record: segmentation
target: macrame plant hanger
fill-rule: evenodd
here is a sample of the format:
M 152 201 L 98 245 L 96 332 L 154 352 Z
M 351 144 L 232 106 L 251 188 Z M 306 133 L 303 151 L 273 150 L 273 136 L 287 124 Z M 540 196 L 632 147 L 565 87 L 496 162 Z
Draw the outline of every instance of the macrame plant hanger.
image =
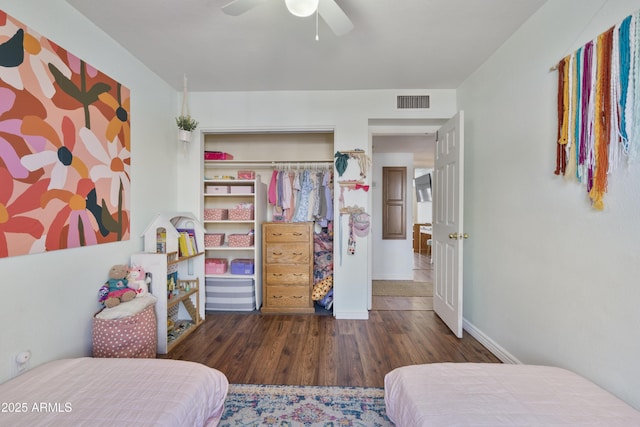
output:
M 188 103 L 187 77 L 185 73 L 183 80 L 183 98 L 180 116 L 181 118 L 184 117 L 190 118 Z M 185 142 L 191 142 L 191 131 L 187 130 L 179 129 L 179 140 Z

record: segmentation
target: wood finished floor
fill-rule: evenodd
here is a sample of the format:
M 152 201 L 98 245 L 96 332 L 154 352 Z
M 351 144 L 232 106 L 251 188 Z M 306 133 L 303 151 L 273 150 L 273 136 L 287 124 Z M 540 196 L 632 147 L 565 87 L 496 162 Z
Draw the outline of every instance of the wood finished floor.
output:
M 384 374 L 397 367 L 413 364 L 441 362 L 483 362 L 500 363 L 500 361 L 476 340 L 465 332 L 462 339 L 456 338 L 432 310 L 371 310 L 368 320 L 354 320 L 336 319 L 331 316 L 303 315 L 280 315 L 208 313 L 204 323 L 170 353 L 159 357 L 199 362 L 222 371 L 233 384 L 264 384 L 383 387 Z
M 415 311 L 433 310 L 433 297 L 408 297 L 386 296 L 372 296 L 372 310 L 399 310 L 406 311 L 408 310 Z M 433 282 L 433 266 L 429 256 L 423 254 L 413 253 L 414 259 L 413 280 L 423 282 Z

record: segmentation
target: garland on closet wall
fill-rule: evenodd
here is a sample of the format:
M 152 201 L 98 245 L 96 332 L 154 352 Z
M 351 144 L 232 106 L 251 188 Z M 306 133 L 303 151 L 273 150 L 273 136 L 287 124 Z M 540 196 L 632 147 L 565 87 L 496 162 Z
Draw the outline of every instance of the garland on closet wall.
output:
M 558 77 L 557 111 L 558 115 L 557 149 L 555 174 L 584 185 L 593 207 L 598 210 L 604 209 L 603 199 L 608 187 L 608 175 L 618 167 L 624 157 L 629 165 L 636 159 L 640 142 L 640 9 L 561 60 L 557 65 Z

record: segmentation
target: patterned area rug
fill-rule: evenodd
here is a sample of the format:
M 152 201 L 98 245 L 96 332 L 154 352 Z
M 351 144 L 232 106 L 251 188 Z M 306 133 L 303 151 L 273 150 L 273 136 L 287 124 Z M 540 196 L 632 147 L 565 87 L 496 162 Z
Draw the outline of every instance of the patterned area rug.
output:
M 384 390 L 380 388 L 265 385 L 245 385 L 231 384 L 225 404 L 225 410 L 219 425 L 223 427 L 254 426 L 320 426 L 324 427 L 337 426 L 354 426 L 371 427 L 394 426 L 387 417 L 384 400 Z
M 433 284 L 430 282 L 423 282 L 404 280 L 374 280 L 372 283 L 372 296 L 386 296 L 409 297 L 433 297 Z

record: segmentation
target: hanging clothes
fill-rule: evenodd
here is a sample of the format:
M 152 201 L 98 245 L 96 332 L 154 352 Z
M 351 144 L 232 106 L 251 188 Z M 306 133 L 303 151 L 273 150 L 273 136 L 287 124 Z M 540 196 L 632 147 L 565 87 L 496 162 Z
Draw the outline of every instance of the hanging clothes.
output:
M 327 170 L 324 174 L 323 180 L 324 180 L 325 197 L 326 205 L 326 216 L 325 214 L 326 221 L 332 221 L 334 217 L 333 208 L 333 193 L 332 189 L 333 175 L 332 171 Z
M 282 188 L 282 205 L 283 213 L 285 221 L 289 221 L 292 216 L 293 206 L 292 181 L 290 177 L 290 172 L 284 171 L 281 176 Z
M 298 201 L 296 207 L 296 212 L 291 222 L 303 222 L 308 221 L 309 217 L 308 217 L 310 198 L 311 192 L 313 189 L 313 184 L 311 180 L 310 172 L 308 170 L 304 170 L 301 174 L 299 196 Z
M 333 170 L 318 170 L 317 167 L 298 170 L 290 170 L 290 165 L 280 169 L 273 170 L 268 189 L 268 201 L 273 209 L 274 221 L 297 222 L 315 221 L 323 228 L 327 227 L 329 222 L 333 220 Z
M 268 202 L 273 205 L 277 205 L 277 187 L 278 171 L 274 169 L 271 179 L 268 190 Z
M 323 203 L 322 199 L 324 196 L 324 192 L 322 189 L 323 183 L 322 176 L 322 172 L 316 172 L 314 179 L 314 185 L 313 198 L 314 202 L 313 207 L 313 215 L 312 213 L 314 219 L 319 219 L 321 216 L 322 205 Z

